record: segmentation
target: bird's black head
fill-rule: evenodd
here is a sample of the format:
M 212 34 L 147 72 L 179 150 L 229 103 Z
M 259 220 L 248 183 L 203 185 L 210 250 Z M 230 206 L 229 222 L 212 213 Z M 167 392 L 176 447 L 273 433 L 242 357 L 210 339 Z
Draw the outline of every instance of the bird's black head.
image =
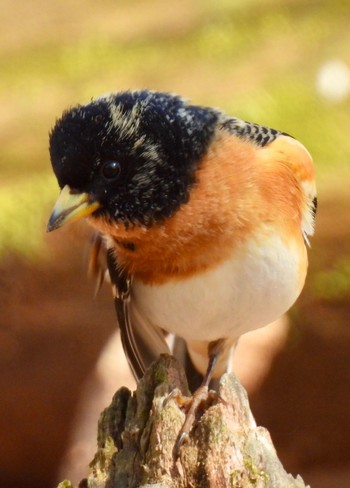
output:
M 97 202 L 94 216 L 98 217 L 103 215 L 113 221 L 122 222 L 126 225 L 130 223 L 138 223 L 148 226 L 170 216 L 189 198 L 189 191 L 195 180 L 196 169 L 212 138 L 220 113 L 212 109 L 189 105 L 182 99 L 169 94 L 146 91 L 124 92 L 102 97 L 86 105 L 80 105 L 65 112 L 57 122 L 50 135 L 50 153 L 52 165 L 60 187 L 69 187 L 70 193 L 88 195 L 85 200 Z M 48 225 L 52 229 L 61 225 L 62 218 L 59 223 Z

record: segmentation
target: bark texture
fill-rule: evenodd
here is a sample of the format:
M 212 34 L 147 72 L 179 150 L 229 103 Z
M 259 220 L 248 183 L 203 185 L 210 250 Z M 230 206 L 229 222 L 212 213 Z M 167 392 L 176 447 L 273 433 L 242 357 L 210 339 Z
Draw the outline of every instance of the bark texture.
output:
M 277 455 L 267 430 L 257 426 L 250 410 L 247 394 L 234 374 L 225 374 L 221 379 L 218 394 L 213 394 L 198 412 L 197 417 L 186 443 L 182 445 L 178 459 L 174 461 L 173 448 L 185 417 L 184 408 L 179 406 L 179 395 L 173 394 L 169 397 L 170 392 L 178 392 L 183 397 L 189 394 L 184 371 L 172 356 L 163 355 L 147 372 L 134 393 L 123 387 L 115 395 L 110 406 L 101 414 L 98 427 L 98 448 L 90 467 L 90 474 L 80 482 L 79 488 L 227 488 L 305 488 L 304 480 L 286 473 Z M 69 481 L 63 481 L 58 488 L 73 488 Z

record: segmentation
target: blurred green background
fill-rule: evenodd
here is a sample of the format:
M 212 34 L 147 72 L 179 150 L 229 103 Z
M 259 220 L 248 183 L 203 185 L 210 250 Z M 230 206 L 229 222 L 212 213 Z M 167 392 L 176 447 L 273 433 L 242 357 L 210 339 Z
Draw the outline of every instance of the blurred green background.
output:
M 289 469 L 300 472 L 321 468 L 346 476 L 344 451 L 349 448 L 342 434 L 342 422 L 348 422 L 349 393 L 344 392 L 350 380 L 349 333 L 346 327 L 350 316 L 350 196 L 350 116 L 350 5 L 348 0 L 179 0 L 175 1 L 153 0 L 54 0 L 47 2 L 40 0 L 0 0 L 0 175 L 0 362 L 0 379 L 4 398 L 0 412 L 5 434 L 1 453 L 0 484 L 2 488 L 51 486 L 63 451 L 80 382 L 86 377 L 115 323 L 112 311 L 102 312 L 110 296 L 93 303 L 81 264 L 81 257 L 86 230 L 82 225 L 53 236 L 45 234 L 46 222 L 58 192 L 48 159 L 48 131 L 65 108 L 111 91 L 139 88 L 176 92 L 196 103 L 217 106 L 236 116 L 285 131 L 303 142 L 314 156 L 320 197 L 320 209 L 316 237 L 312 243 L 310 272 L 305 293 L 290 315 L 295 326 L 283 365 L 295 362 L 297 369 L 296 380 L 306 373 L 299 368 L 310 368 L 310 383 L 293 390 L 296 397 L 286 397 L 287 409 L 293 416 L 301 395 L 311 388 L 314 394 L 292 436 L 288 419 L 280 419 L 281 429 L 275 432 L 276 443 Z M 259 420 L 273 430 L 274 419 L 285 406 L 277 403 L 276 411 L 269 410 L 263 392 L 253 400 Z M 283 382 L 271 374 L 270 382 L 272 399 Z M 295 440 L 302 431 L 315 441 L 298 444 Z M 320 439 L 324 441 L 325 449 L 314 449 Z M 299 455 L 290 453 L 299 444 Z M 102 335 L 96 340 L 96 326 Z M 311 429 L 313 413 L 317 421 Z M 42 427 L 43 414 L 48 424 Z M 325 486 L 320 477 L 317 486 Z M 333 448 L 327 450 L 331 438 Z

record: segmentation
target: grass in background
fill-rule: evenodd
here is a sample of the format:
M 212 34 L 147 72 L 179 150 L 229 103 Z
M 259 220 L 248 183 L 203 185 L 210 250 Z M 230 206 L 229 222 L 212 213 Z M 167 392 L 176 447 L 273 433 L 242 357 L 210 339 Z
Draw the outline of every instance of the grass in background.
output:
M 321 98 L 314 87 L 317 73 L 322 64 L 332 58 L 339 58 L 350 64 L 350 32 L 348 28 L 350 8 L 345 1 L 287 1 L 282 0 L 231 2 L 227 0 L 164 2 L 160 0 L 124 1 L 53 1 L 42 6 L 40 0 L 9 2 L 2 13 L 4 29 L 0 35 L 0 99 L 1 107 L 0 134 L 0 256 L 6 248 L 21 253 L 21 236 L 30 236 L 26 253 L 37 253 L 41 246 L 44 224 L 57 193 L 48 158 L 48 131 L 64 108 L 106 92 L 143 87 L 180 93 L 196 102 L 221 107 L 231 114 L 284 130 L 304 142 L 314 157 L 323 187 L 335 174 L 337 181 L 343 180 L 349 166 L 350 142 L 348 135 L 350 100 L 334 105 Z

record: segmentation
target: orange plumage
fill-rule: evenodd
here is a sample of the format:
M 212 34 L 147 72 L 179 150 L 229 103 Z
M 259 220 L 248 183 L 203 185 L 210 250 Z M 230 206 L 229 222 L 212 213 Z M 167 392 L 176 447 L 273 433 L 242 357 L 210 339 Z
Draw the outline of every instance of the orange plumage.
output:
M 301 229 L 303 214 L 308 211 L 309 197 L 304 193 L 302 181 L 313 182 L 313 167 L 310 155 L 302 145 L 290 137 L 281 135 L 270 144 L 262 148 L 219 130 L 214 141 L 201 161 L 196 176 L 196 183 L 191 192 L 189 202 L 181 207 L 175 215 L 165 221 L 150 228 L 135 225 L 127 229 L 90 216 L 89 221 L 98 231 L 113 238 L 118 254 L 118 262 L 130 273 L 146 283 L 159 284 L 168 280 L 179 279 L 215 266 L 223 261 L 252 236 L 257 239 L 263 239 L 267 231 L 266 225 L 272 224 L 286 241 L 293 240 L 303 248 Z

